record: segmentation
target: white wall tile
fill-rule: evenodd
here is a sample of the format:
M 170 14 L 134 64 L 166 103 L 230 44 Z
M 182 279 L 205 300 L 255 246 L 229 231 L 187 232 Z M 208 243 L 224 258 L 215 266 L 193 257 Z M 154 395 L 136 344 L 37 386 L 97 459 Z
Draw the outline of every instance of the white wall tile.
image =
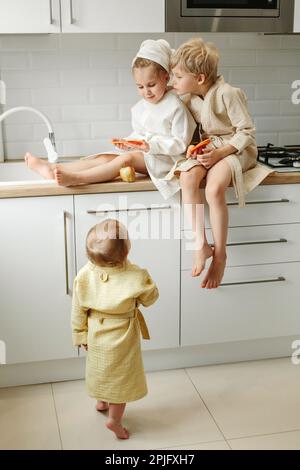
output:
M 93 139 L 106 137 L 110 141 L 112 137 L 122 138 L 125 137 L 131 133 L 131 122 L 122 121 L 116 122 L 114 121 L 108 122 L 95 123 L 91 125 L 91 136 Z
M 61 110 L 62 112 L 62 121 L 77 121 L 79 122 L 86 121 L 90 122 L 95 121 L 104 121 L 108 120 L 111 121 L 115 120 L 116 122 L 119 118 L 118 111 L 118 104 L 108 104 L 106 105 L 93 105 L 67 106 L 63 106 Z
M 32 101 L 33 105 L 47 105 L 55 103 L 60 105 L 65 104 L 88 104 L 88 88 L 46 88 L 48 89 L 41 88 L 37 88 L 32 90 Z
M 63 87 L 74 86 L 80 86 L 84 83 L 85 86 L 114 85 L 118 84 L 118 74 L 117 70 L 88 69 L 74 69 L 70 70 L 65 70 L 60 72 L 61 84 Z
M 46 73 L 43 71 L 28 71 L 18 70 L 12 71 L 4 70 L 2 73 L 2 78 L 5 82 L 7 87 L 12 88 L 24 88 L 47 87 L 56 87 L 60 85 L 60 79 L 59 72 L 50 70 Z

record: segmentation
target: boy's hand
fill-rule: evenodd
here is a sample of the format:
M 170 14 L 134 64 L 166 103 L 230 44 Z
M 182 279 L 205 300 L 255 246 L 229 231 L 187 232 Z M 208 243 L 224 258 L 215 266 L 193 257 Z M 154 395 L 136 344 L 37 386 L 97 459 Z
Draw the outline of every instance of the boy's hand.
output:
M 88 345 L 86 344 L 82 344 L 78 347 L 82 347 L 81 346 L 87 351 L 88 349 Z
M 213 166 L 219 161 L 223 158 L 224 158 L 223 153 L 221 149 L 212 149 L 214 150 L 208 149 L 204 149 L 202 154 L 198 154 L 196 158 L 206 169 L 210 169 Z
M 187 150 L 186 157 L 188 159 L 193 158 L 191 159 L 196 159 L 197 157 L 197 153 L 193 153 L 192 151 L 194 147 L 194 145 L 190 145 Z

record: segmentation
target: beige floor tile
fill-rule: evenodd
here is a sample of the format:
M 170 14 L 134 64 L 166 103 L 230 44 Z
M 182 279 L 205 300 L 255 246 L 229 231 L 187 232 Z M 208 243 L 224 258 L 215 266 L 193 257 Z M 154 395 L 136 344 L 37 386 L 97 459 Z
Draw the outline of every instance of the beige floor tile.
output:
M 229 443 L 233 450 L 300 450 L 300 431 L 292 431 L 290 432 L 282 433 L 262 436 L 258 436 L 247 438 L 238 439 L 230 440 Z
M 77 381 L 54 384 L 53 387 L 63 445 L 63 449 L 152 449 L 170 446 L 180 446 L 194 442 L 209 442 L 224 439 L 183 369 L 170 371 L 155 372 L 147 374 L 149 393 L 144 399 L 129 404 L 127 408 L 124 423 L 131 433 L 130 439 L 126 441 L 118 440 L 104 426 L 106 419 L 105 415 L 96 412 L 94 408 L 95 401 L 86 395 L 84 381 Z
M 225 440 L 221 441 L 205 443 L 201 443 L 190 445 L 176 447 L 172 447 L 161 449 L 159 450 L 230 450 L 230 448 L 228 444 L 227 444 Z
M 48 383 L 41 385 L 37 385 L 0 389 L 0 449 L 13 450 L 38 450 L 40 449 L 51 450 L 61 449 L 59 433 L 56 416 L 51 387 Z
M 187 372 L 224 435 L 226 439 L 276 433 L 300 429 L 300 366 L 293 365 L 289 358 L 257 361 L 201 367 L 187 369 Z

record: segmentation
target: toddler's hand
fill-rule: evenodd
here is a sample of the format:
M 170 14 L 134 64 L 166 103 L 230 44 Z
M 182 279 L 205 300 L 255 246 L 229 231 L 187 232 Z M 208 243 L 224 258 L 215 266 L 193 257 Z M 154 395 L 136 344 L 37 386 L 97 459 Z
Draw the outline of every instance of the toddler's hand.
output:
M 86 344 L 82 344 L 78 347 L 82 347 L 81 346 L 87 351 L 88 349 L 88 345 Z

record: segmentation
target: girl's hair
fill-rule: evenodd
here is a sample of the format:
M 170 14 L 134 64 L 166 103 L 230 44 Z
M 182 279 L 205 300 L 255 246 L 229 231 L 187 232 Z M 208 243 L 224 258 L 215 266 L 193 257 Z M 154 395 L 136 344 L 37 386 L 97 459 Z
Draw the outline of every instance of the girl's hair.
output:
M 206 78 L 206 81 L 214 83 L 217 78 L 218 72 L 219 52 L 215 45 L 211 43 L 205 43 L 202 38 L 194 38 L 181 45 L 174 54 L 171 60 L 171 69 L 178 65 L 188 72 L 190 72 L 195 75 L 204 74 Z
M 148 59 L 137 57 L 134 62 L 132 68 L 133 72 L 134 70 L 134 69 L 147 67 L 149 66 L 153 66 L 155 70 L 156 73 L 159 74 L 162 72 L 164 73 L 168 73 L 161 65 L 149 59 Z
M 90 261 L 99 266 L 119 266 L 123 264 L 127 257 L 129 249 L 128 242 L 128 233 L 126 228 L 118 220 L 112 219 L 107 219 L 92 227 L 89 231 L 86 238 L 86 250 L 88 258 Z

